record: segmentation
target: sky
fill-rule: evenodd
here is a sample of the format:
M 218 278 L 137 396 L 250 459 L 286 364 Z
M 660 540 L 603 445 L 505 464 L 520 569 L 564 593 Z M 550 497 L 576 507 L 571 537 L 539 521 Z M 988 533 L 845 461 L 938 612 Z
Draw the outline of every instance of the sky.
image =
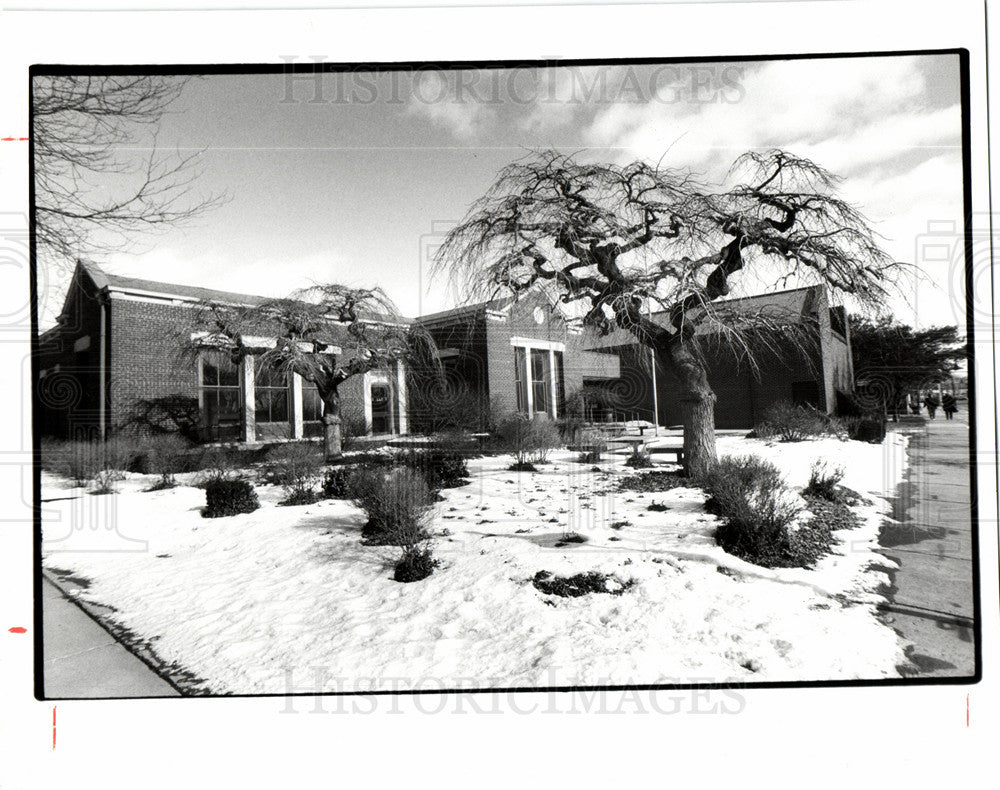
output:
M 429 280 L 429 251 L 489 186 L 502 166 L 535 150 L 554 148 L 586 160 L 624 162 L 641 159 L 700 172 L 708 180 L 721 180 L 734 159 L 747 149 L 778 147 L 811 159 L 843 177 L 840 195 L 860 207 L 883 238 L 885 251 L 924 272 L 889 307 L 902 321 L 920 326 L 965 322 L 961 289 L 962 171 L 958 56 L 938 55 L 593 67 L 364 73 L 329 75 L 218 75 L 193 78 L 156 133 L 160 151 L 199 151 L 197 193 L 226 196 L 226 202 L 191 223 L 144 238 L 134 250 L 95 261 L 113 273 L 274 296 L 320 281 L 382 286 L 405 315 L 419 315 L 454 306 L 462 297 L 445 280 Z M 66 283 L 64 273 L 50 272 L 42 324 L 58 310 Z M 768 283 L 755 283 L 751 291 L 767 290 Z M 144 152 L 122 151 L 123 158 Z

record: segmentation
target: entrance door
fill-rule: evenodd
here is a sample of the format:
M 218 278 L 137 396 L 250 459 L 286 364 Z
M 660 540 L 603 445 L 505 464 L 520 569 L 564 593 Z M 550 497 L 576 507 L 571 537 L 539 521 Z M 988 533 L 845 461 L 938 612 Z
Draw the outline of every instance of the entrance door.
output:
M 391 393 L 388 384 L 371 384 L 372 433 L 377 434 L 392 433 Z

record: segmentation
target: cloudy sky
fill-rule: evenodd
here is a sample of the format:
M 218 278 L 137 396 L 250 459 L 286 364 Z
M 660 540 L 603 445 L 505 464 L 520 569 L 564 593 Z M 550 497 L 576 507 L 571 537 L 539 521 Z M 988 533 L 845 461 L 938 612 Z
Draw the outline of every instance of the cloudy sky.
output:
M 842 195 L 861 208 L 884 238 L 884 248 L 897 259 L 917 263 L 928 277 L 891 307 L 904 320 L 915 324 L 962 323 L 960 238 L 962 211 L 961 123 L 958 56 L 895 57 L 512 70 L 325 75 L 319 85 L 311 75 L 206 76 L 191 81 L 157 136 L 160 148 L 204 149 L 197 189 L 206 194 L 226 193 L 229 202 L 191 224 L 148 239 L 140 250 L 101 261 L 111 272 L 277 296 L 317 280 L 383 285 L 405 314 L 416 315 L 452 306 L 457 298 L 446 283 L 427 281 L 427 251 L 489 185 L 501 166 L 535 149 L 558 148 L 587 159 L 624 162 L 640 158 L 701 171 L 707 179 L 721 179 L 734 158 L 751 147 L 779 147 L 810 158 L 843 177 Z M 47 314 L 59 307 L 61 278 L 55 274 Z M 934 261 L 924 261 L 929 228 L 936 238 Z

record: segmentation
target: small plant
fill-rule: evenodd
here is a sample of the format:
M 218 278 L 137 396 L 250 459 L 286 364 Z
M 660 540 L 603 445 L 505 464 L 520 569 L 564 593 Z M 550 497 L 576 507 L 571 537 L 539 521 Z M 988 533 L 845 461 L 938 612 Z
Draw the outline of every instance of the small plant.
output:
M 219 478 L 208 481 L 205 486 L 207 507 L 203 510 L 203 516 L 210 518 L 221 517 L 253 512 L 259 508 L 260 504 L 256 493 L 250 483 L 244 480 Z
M 260 472 L 260 480 L 265 483 L 282 486 L 285 496 L 280 505 L 294 505 L 311 504 L 318 499 L 315 488 L 323 463 L 323 456 L 321 450 L 312 444 L 290 443 L 271 448 Z
M 136 458 L 136 471 L 160 475 L 160 479 L 147 490 L 153 491 L 169 489 L 177 486 L 176 473 L 185 470 L 189 459 L 190 443 L 178 434 L 162 434 L 141 439 L 141 449 Z
M 96 473 L 93 480 L 94 486 L 93 494 L 102 495 L 117 493 L 114 484 L 124 479 L 124 473 L 119 470 L 113 469 L 103 469 Z
M 636 446 L 630 456 L 625 460 L 624 464 L 629 467 L 639 469 L 653 468 L 654 464 L 647 449 L 644 447 Z
M 842 480 L 845 473 L 843 469 L 838 467 L 832 468 L 824 461 L 815 461 L 811 468 L 809 483 L 803 491 L 803 494 L 817 496 L 832 502 L 838 500 L 838 486 Z
M 771 406 L 767 411 L 763 421 L 754 428 L 753 435 L 759 438 L 777 437 L 780 441 L 789 442 L 802 441 L 810 437 L 828 434 L 835 428 L 833 420 L 816 409 L 805 405 L 795 405 L 788 401 L 781 401 Z
M 434 449 L 432 450 L 415 450 L 403 455 L 402 460 L 405 465 L 422 473 L 429 487 L 435 490 L 453 487 L 464 484 L 468 476 L 468 467 L 464 455 L 456 450 L 450 449 Z
M 202 456 L 200 464 L 201 470 L 197 485 L 202 488 L 207 488 L 211 484 L 218 481 L 226 481 L 240 479 L 240 468 L 238 451 L 234 449 L 225 447 L 209 447 Z
M 438 563 L 433 557 L 429 548 L 423 547 L 414 547 L 412 548 L 404 548 L 403 554 L 394 567 L 394 580 L 398 582 L 407 583 L 419 581 L 431 575 Z
M 647 510 L 655 512 L 665 512 L 670 508 L 664 503 L 659 502 L 655 501 L 655 500 L 648 505 Z
M 865 415 L 863 416 L 845 417 L 842 421 L 846 428 L 848 439 L 878 444 L 884 440 L 886 435 L 886 420 L 880 415 Z
M 582 463 L 598 463 L 602 460 L 602 456 L 608 449 L 606 438 L 601 432 L 591 429 L 586 429 L 579 433 L 578 445 L 582 449 L 578 460 Z
M 325 498 L 334 499 L 350 499 L 352 495 L 350 482 L 354 474 L 354 470 L 345 466 L 338 466 L 329 470 L 324 477 L 322 485 L 322 493 Z
M 511 470 L 534 471 L 534 464 L 546 462 L 549 451 L 560 445 L 559 431 L 551 420 L 538 415 L 533 419 L 519 413 L 513 413 L 504 418 L 498 427 L 497 434 L 501 447 L 516 458 Z
M 724 521 L 716 532 L 716 540 L 726 551 L 748 561 L 767 567 L 799 565 L 801 561 L 793 550 L 790 526 L 801 510 L 798 500 L 785 486 L 780 471 L 772 464 L 756 456 L 726 456 L 699 482 L 709 495 L 707 507 Z

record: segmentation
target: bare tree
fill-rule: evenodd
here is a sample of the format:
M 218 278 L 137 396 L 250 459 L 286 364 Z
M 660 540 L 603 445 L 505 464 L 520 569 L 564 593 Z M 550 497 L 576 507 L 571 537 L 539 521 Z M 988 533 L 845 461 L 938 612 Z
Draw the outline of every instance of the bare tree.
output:
M 324 443 L 326 459 L 331 460 L 342 454 L 340 385 L 352 377 L 372 370 L 389 367 L 396 361 L 407 359 L 413 351 L 427 341 L 420 330 L 412 327 L 403 319 L 387 296 L 379 289 L 358 289 L 335 284 L 324 284 L 296 291 L 290 298 L 266 300 L 254 305 L 232 305 L 213 302 L 199 306 L 194 315 L 194 333 L 186 340 L 185 353 L 190 356 L 204 349 L 220 349 L 228 352 L 236 364 L 253 355 L 259 364 L 271 366 L 285 375 L 295 373 L 315 385 L 324 406 Z
M 878 245 L 873 231 L 857 210 L 834 194 L 838 179 L 817 164 L 780 150 L 750 151 L 736 160 L 729 176 L 734 185 L 713 190 L 690 173 L 637 162 L 625 166 L 579 163 L 571 156 L 549 151 L 507 165 L 489 190 L 447 236 L 436 257 L 436 270 L 450 270 L 472 297 L 485 298 L 543 287 L 564 304 L 577 303 L 585 323 L 605 334 L 620 328 L 651 349 L 680 382 L 683 393 L 685 458 L 688 474 L 701 474 L 715 464 L 714 400 L 698 335 L 721 337 L 729 347 L 752 355 L 758 339 L 786 331 L 785 322 L 761 312 L 753 316 L 716 302 L 730 292 L 729 278 L 746 268 L 775 285 L 790 280 L 820 283 L 863 304 L 877 303 L 887 294 L 897 265 Z
M 166 76 L 109 76 L 59 75 L 34 77 L 32 85 L 32 140 L 34 148 L 35 192 L 35 238 L 40 256 L 71 262 L 126 247 L 137 234 L 184 221 L 221 202 L 219 197 L 197 198 L 191 190 L 198 173 L 194 163 L 200 152 L 168 155 L 156 148 L 156 133 L 163 116 L 185 87 L 186 79 Z

